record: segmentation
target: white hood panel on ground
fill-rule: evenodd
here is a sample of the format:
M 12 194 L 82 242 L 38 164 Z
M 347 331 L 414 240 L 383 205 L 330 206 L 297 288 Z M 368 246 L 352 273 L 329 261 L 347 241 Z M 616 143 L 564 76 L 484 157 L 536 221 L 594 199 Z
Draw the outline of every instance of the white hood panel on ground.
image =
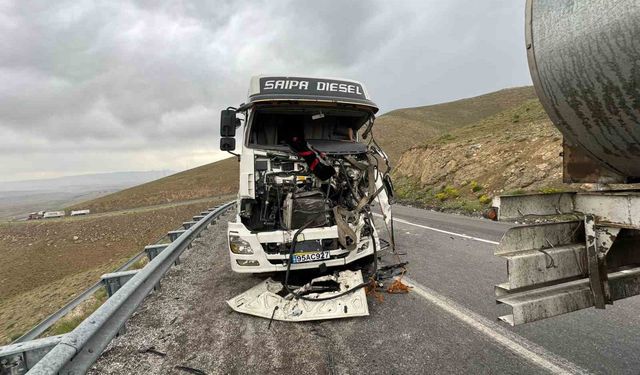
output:
M 306 321 L 367 316 L 369 315 L 365 289 L 361 288 L 345 295 L 327 301 L 310 301 L 294 298 L 290 295 L 283 297 L 278 294 L 284 288 L 282 284 L 270 278 L 243 293 L 227 301 L 228 305 L 234 310 L 238 312 L 281 321 Z M 336 276 L 324 276 L 313 280 L 311 282 L 332 280 L 337 282 L 340 286 L 340 291 L 307 294 L 306 298 L 324 298 L 342 293 L 363 283 L 361 271 L 342 271 Z

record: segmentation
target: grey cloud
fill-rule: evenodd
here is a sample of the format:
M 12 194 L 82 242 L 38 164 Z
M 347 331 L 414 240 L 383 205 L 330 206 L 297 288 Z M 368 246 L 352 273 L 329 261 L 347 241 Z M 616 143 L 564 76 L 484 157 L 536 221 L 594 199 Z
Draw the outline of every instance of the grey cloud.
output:
M 433 103 L 529 83 L 522 41 L 524 1 L 494 0 L 475 2 L 458 0 L 444 1 L 225 1 L 64 1 L 48 2 L 18 0 L 0 3 L 0 112 L 0 181 L 56 173 L 76 173 L 131 169 L 183 169 L 187 160 L 210 161 L 223 156 L 216 150 L 218 110 L 244 101 L 250 75 L 265 73 L 304 74 L 348 77 L 363 80 L 383 110 Z

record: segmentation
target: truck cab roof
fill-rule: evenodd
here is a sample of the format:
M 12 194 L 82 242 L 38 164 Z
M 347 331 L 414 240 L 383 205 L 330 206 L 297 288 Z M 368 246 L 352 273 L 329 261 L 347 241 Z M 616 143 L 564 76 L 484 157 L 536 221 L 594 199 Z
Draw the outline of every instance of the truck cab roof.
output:
M 370 98 L 366 89 L 362 83 L 353 80 L 336 78 L 303 77 L 260 75 L 251 78 L 247 104 L 241 106 L 246 109 L 257 103 L 274 102 L 293 102 L 328 103 L 335 103 L 365 107 L 373 113 L 378 112 L 378 107 Z

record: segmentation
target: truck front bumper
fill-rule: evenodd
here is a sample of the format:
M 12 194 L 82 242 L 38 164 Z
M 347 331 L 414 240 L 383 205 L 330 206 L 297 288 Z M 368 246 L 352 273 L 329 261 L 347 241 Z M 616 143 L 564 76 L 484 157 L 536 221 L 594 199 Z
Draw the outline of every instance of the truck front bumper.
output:
M 237 254 L 228 249 L 231 267 L 234 272 L 243 273 L 260 273 L 286 271 L 288 258 L 288 254 L 269 254 L 263 248 L 262 243 L 279 243 L 290 244 L 296 231 L 288 231 L 250 232 L 242 223 L 230 222 L 228 228 L 228 241 L 230 236 L 236 236 L 249 244 L 252 254 Z M 316 269 L 323 263 L 328 267 L 343 266 L 373 254 L 374 250 L 374 244 L 371 236 L 364 238 L 359 238 L 358 244 L 355 249 L 351 251 L 345 249 L 329 250 L 330 259 L 296 264 L 291 264 L 291 270 Z M 297 240 L 317 240 L 338 238 L 338 230 L 336 226 L 321 228 L 311 228 L 303 230 Z M 375 246 L 380 250 L 380 243 L 376 232 L 374 232 Z

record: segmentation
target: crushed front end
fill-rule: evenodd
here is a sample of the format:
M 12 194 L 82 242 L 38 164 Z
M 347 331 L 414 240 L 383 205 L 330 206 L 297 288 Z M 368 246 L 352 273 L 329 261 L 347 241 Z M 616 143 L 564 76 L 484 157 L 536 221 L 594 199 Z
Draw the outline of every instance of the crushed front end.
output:
M 243 148 L 240 154 L 240 176 L 236 220 L 228 224 L 229 256 L 233 272 L 256 274 L 278 272 L 277 281 L 270 279 L 227 302 L 235 311 L 280 320 L 297 321 L 368 315 L 364 286 L 375 282 L 377 257 L 382 245 L 374 222 L 372 207 L 375 203 L 379 206 L 390 241 L 382 241 L 394 248 L 390 199 L 393 195 L 388 158 L 378 146 L 371 133 L 377 107 L 369 99 L 363 86 L 357 82 L 326 79 L 279 77 L 253 77 L 248 103 L 232 111 L 244 114 Z M 372 274 L 364 277 L 359 269 L 344 270 L 336 267 L 350 265 L 356 261 L 365 267 L 373 262 Z M 301 270 L 316 270 L 303 277 L 291 282 L 290 273 Z M 224 137 L 221 143 L 228 150 L 234 150 L 236 140 Z M 235 130 L 220 131 L 230 137 Z M 309 281 L 312 275 L 323 275 Z M 233 118 L 228 123 L 239 125 Z

